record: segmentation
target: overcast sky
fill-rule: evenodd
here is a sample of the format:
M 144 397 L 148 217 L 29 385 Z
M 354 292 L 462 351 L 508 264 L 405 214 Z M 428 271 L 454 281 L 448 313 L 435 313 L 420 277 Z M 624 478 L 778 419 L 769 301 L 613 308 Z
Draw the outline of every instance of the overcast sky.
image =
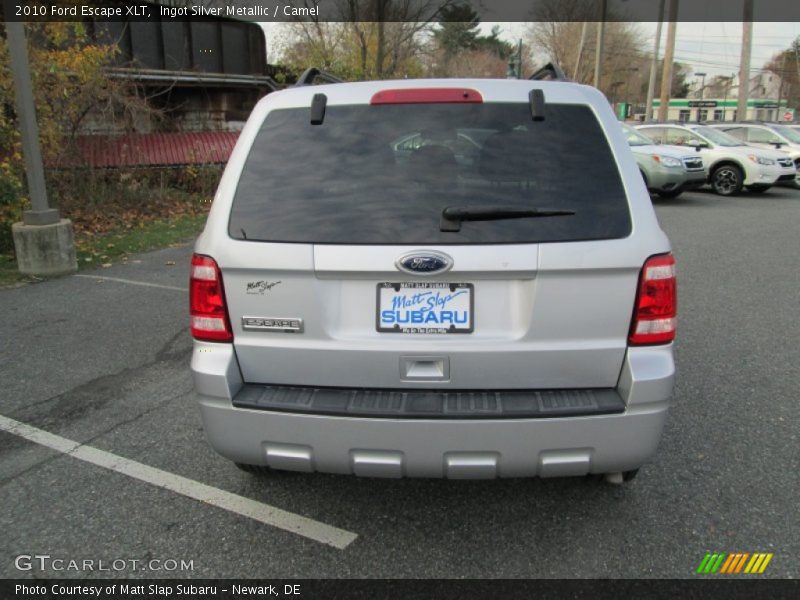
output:
M 738 71 L 741 51 L 742 23 L 732 22 L 703 23 L 689 22 L 677 23 L 675 60 L 691 65 L 693 72 L 705 72 L 709 76 L 720 74 L 727 75 Z M 800 34 L 800 23 L 764 23 L 755 22 L 753 29 L 753 39 L 751 61 L 751 68 L 757 70 L 776 53 L 789 47 L 794 39 Z M 515 41 L 524 33 L 529 24 L 523 23 L 481 23 L 481 29 L 488 33 L 494 25 L 500 25 L 505 39 Z M 638 23 L 647 40 L 648 51 L 653 48 L 657 23 Z M 667 26 L 666 22 L 662 28 L 660 56 L 663 56 Z
M 708 77 L 719 74 L 726 75 L 738 72 L 741 48 L 742 23 L 732 22 L 701 23 L 693 22 L 679 22 L 677 26 L 675 60 L 691 65 L 692 72 L 705 72 Z M 794 39 L 800 34 L 800 23 L 773 23 L 755 22 L 754 27 L 751 66 L 756 71 L 776 53 L 789 47 Z M 502 32 L 501 37 L 515 43 L 519 37 L 524 37 L 525 30 L 529 27 L 529 23 L 496 23 L 489 22 L 481 24 L 481 30 L 487 34 L 494 25 L 500 25 Z M 639 23 L 642 33 L 646 37 L 648 50 L 652 49 L 656 30 L 656 23 Z M 265 27 L 269 44 L 274 24 L 262 23 Z M 667 24 L 662 27 L 661 57 L 663 55 Z

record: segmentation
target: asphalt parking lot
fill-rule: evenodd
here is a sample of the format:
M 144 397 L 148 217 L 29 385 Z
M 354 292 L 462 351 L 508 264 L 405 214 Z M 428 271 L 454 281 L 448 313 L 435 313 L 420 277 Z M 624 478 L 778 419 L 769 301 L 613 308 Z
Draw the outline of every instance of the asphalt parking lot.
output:
M 241 472 L 207 447 L 191 391 L 186 292 L 191 245 L 146 254 L 127 264 L 0 292 L 0 379 L 0 573 L 1 577 L 86 576 L 93 573 L 48 568 L 18 571 L 14 559 L 21 554 L 44 554 L 63 559 L 192 561 L 193 570 L 170 572 L 127 569 L 94 573 L 101 576 L 300 577 L 691 577 L 706 552 L 771 552 L 775 555 L 763 577 L 798 577 L 800 552 L 798 408 L 800 340 L 800 191 L 776 187 L 765 194 L 722 198 L 707 192 L 688 193 L 673 201 L 654 200 L 662 226 L 672 239 L 679 270 L 678 380 L 674 405 L 657 457 L 629 484 L 617 488 L 589 479 L 468 481 L 359 479 L 354 477 L 278 473 L 260 478 Z M 329 527 L 346 534 L 337 546 L 304 534 L 303 523 L 315 531 Z M 98 452 L 74 453 L 62 439 L 83 443 Z M 266 518 L 260 520 L 233 509 L 239 506 Z M 21 422 L 31 428 L 8 433 Z

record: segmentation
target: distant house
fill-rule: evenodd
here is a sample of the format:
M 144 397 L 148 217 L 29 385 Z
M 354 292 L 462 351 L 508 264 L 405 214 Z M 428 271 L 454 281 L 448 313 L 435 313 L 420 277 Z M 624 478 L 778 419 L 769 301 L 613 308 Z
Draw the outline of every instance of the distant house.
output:
M 739 89 L 738 78 L 735 74 L 731 76 L 716 76 L 701 90 L 689 98 L 673 98 L 669 99 L 668 120 L 697 121 L 736 121 Z M 770 70 L 762 70 L 749 79 L 748 98 L 746 120 L 758 120 L 773 121 L 778 120 L 787 107 L 787 100 L 782 98 L 781 77 Z M 651 114 L 658 114 L 660 100 L 654 99 Z

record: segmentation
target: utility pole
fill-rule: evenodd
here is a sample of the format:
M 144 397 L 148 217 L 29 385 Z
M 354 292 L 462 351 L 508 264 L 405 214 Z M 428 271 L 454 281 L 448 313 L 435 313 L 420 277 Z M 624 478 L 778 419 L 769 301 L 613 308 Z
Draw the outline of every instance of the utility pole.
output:
M 573 74 L 573 80 L 578 81 L 579 70 L 580 68 L 587 30 L 588 23 L 585 20 L 582 24 L 581 34 L 578 51 L 576 62 Z
M 26 38 L 23 23 L 6 20 L 5 25 L 10 64 L 15 88 L 16 112 L 18 119 L 29 194 L 32 209 L 23 212 L 23 222 L 11 225 L 19 271 L 28 275 L 53 275 L 74 272 L 77 268 L 71 221 L 60 218 L 58 210 L 50 207 L 48 203 L 39 139 L 35 107 L 33 98 Z M 3 0 L 4 15 L 13 15 L 11 0 Z
M 727 102 L 731 87 L 733 81 L 735 77 L 735 73 L 728 76 L 720 76 L 720 79 L 726 80 L 724 95 L 723 106 L 723 122 L 727 121 Z
M 654 97 L 657 65 L 659 52 L 662 28 L 664 16 L 665 0 L 659 0 L 658 21 L 655 37 L 653 53 L 651 58 L 650 73 L 647 94 L 645 109 L 645 120 L 649 120 L 654 116 L 651 111 Z
M 600 19 L 598 24 L 596 50 L 595 57 L 594 80 L 594 86 L 598 89 L 600 89 L 601 77 L 601 69 L 603 49 L 605 33 L 605 22 L 607 10 L 607 0 L 601 0 Z
M 33 99 L 26 40 L 23 23 L 7 21 L 6 31 L 12 72 L 15 86 L 16 108 L 21 136 L 29 195 L 33 208 L 24 214 L 24 223 L 31 225 L 45 225 L 55 223 L 59 220 L 58 211 L 49 207 L 46 190 L 39 140 L 38 127 Z
M 780 115 L 782 110 L 783 110 L 781 104 L 783 98 L 783 94 L 784 84 L 786 80 L 787 58 L 788 54 L 784 54 L 782 66 L 781 71 L 779 87 L 778 92 L 778 106 L 776 115 Z M 776 120 L 780 121 L 783 118 L 779 117 Z
M 696 94 L 696 96 L 699 91 L 699 98 L 704 98 L 705 94 L 705 78 L 708 73 L 702 72 L 695 72 L 693 76 L 701 77 L 701 83 L 700 88 Z
M 745 0 L 743 12 L 743 33 L 739 75 L 739 84 L 737 110 L 736 121 L 744 121 L 747 117 L 747 105 L 749 90 L 749 79 L 752 44 L 753 10 L 753 0 Z
M 670 6 L 668 20 L 667 38 L 662 75 L 659 113 L 658 120 L 662 122 L 666 121 L 668 116 L 669 101 L 671 89 L 674 54 L 678 9 L 679 0 L 670 0 Z
M 522 40 L 520 39 L 518 43 L 518 47 L 517 52 L 509 57 L 507 69 L 507 78 L 512 78 L 521 79 L 522 67 Z

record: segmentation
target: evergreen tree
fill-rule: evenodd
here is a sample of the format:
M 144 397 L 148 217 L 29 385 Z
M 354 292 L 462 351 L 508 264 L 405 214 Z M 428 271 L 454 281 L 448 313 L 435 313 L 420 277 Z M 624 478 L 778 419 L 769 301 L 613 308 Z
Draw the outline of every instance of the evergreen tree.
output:
M 478 27 L 480 22 L 479 15 L 467 4 L 454 4 L 443 8 L 440 12 L 438 27 L 434 29 L 433 35 L 439 47 L 443 49 L 446 55 L 451 56 L 465 50 L 474 50 L 478 48 L 480 36 Z

